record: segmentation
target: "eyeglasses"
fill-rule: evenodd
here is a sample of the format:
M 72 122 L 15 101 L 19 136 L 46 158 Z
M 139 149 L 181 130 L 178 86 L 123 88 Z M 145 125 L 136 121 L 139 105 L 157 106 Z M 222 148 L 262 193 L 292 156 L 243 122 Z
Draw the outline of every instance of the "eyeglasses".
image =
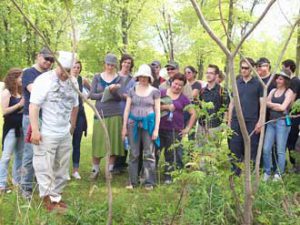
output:
M 241 67 L 241 70 L 249 70 L 251 68 L 249 67 Z
M 215 73 L 213 72 L 206 72 L 207 75 L 215 75 Z
M 52 57 L 44 57 L 44 60 L 48 61 L 52 63 L 54 62 L 54 58 Z
M 176 69 L 172 67 L 171 67 L 170 67 L 165 70 L 170 71 L 172 71 Z

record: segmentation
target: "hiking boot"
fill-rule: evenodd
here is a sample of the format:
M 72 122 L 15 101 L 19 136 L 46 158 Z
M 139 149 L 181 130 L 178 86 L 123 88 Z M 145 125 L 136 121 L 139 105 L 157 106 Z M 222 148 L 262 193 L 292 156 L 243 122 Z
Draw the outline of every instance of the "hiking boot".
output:
M 51 202 L 51 200 L 49 196 L 45 196 L 47 197 L 44 197 L 43 201 L 45 209 L 49 212 L 55 212 L 59 214 L 65 214 L 67 210 L 67 206 L 63 201 L 57 202 Z
M 93 170 L 92 171 L 90 175 L 90 179 L 93 181 L 96 180 L 99 174 L 99 171 Z

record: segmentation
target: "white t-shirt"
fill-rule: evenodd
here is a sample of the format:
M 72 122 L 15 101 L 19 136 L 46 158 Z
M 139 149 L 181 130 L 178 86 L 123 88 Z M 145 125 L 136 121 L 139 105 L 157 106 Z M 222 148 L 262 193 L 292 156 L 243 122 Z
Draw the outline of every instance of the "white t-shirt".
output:
M 79 105 L 78 95 L 72 87 L 71 82 L 69 79 L 65 81 L 60 81 L 54 69 L 43 74 L 36 78 L 33 84 L 31 93 L 30 102 L 39 105 L 42 111 L 41 126 L 40 130 L 42 136 L 49 136 L 62 137 L 66 135 L 70 130 L 70 119 L 72 108 Z

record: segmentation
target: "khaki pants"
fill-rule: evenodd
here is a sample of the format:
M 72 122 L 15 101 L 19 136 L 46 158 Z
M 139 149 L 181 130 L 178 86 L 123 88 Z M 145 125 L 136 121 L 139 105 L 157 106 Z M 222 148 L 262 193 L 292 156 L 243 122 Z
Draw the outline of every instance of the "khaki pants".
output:
M 66 136 L 58 138 L 48 137 L 43 136 L 40 145 L 33 145 L 33 165 L 35 173 L 39 187 L 39 193 L 42 198 L 48 195 L 52 202 L 59 202 L 61 199 L 61 194 L 63 189 L 67 182 L 69 167 L 70 158 L 72 145 L 71 139 L 71 135 L 67 134 Z

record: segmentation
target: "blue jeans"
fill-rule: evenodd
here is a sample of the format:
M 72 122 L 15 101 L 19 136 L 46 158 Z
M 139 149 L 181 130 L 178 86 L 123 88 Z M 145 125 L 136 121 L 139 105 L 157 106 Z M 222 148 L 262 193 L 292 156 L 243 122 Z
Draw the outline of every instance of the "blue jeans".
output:
M 73 150 L 72 158 L 73 164 L 73 168 L 79 168 L 80 156 L 80 148 L 82 136 L 84 131 L 85 117 L 80 115 L 78 115 L 76 126 L 75 130 L 74 131 L 72 142 Z
M 278 155 L 274 158 L 276 158 L 276 169 L 275 173 L 280 175 L 284 173 L 285 168 L 286 154 L 286 147 L 287 141 L 291 127 L 286 126 L 284 118 L 275 122 L 270 123 L 267 125 L 265 139 L 263 149 L 263 153 L 264 171 L 266 174 L 271 175 L 272 161 L 272 147 L 275 141 L 276 143 L 276 153 Z
M 0 167 L 0 188 L 5 188 L 7 185 L 7 180 L 8 168 L 11 157 L 14 152 L 14 162 L 12 174 L 14 184 L 17 185 L 20 183 L 22 159 L 23 150 L 24 142 L 24 138 L 22 134 L 19 138 L 15 136 L 15 129 L 10 129 L 6 136 L 4 140 L 2 158 L 1 156 Z
M 32 191 L 33 181 L 34 171 L 32 163 L 33 155 L 33 147 L 31 143 L 24 143 L 24 149 L 23 154 L 22 165 L 21 184 L 22 190 L 27 191 Z M 23 113 L 23 117 L 22 124 L 24 136 L 26 136 L 28 127 L 29 127 L 30 123 L 29 119 L 29 115 L 24 115 Z

